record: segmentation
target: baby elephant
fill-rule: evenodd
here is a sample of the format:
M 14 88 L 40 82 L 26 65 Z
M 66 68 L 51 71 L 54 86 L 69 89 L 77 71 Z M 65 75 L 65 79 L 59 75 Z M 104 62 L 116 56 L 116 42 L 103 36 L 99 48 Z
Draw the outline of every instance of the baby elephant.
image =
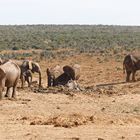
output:
M 28 87 L 30 87 L 32 82 L 32 74 L 31 70 L 26 70 L 23 74 L 24 79 L 24 83 L 27 82 L 28 83 Z
M 2 93 L 5 87 L 7 87 L 6 95 L 5 95 L 7 98 L 10 88 L 13 88 L 12 95 L 13 98 L 16 98 L 16 89 L 18 81 L 20 77 L 21 71 L 18 65 L 11 61 L 9 61 L 1 65 L 0 66 L 0 99 L 2 99 Z

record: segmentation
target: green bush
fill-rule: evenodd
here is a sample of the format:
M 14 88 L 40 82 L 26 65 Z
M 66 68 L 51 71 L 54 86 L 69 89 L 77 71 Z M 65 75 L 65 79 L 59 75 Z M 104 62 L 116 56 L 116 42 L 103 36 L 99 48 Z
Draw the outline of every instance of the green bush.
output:
M 15 46 L 11 49 L 14 50 L 19 50 L 19 47 Z
M 119 53 L 123 50 L 130 52 L 137 49 L 138 51 L 140 48 L 140 27 L 134 26 L 114 26 L 92 25 L 33 25 L 5 26 L 0 25 L 0 50 L 17 50 L 21 49 L 25 50 L 34 49 L 40 49 L 45 50 L 47 51 L 43 53 L 42 52 L 41 57 L 55 57 L 53 53 L 52 52 L 53 50 L 64 49 L 73 49 L 79 52 L 80 53 L 98 53 L 105 54 L 110 51 L 114 52 L 115 55 Z M 117 49 L 116 46 L 120 46 Z M 71 55 L 70 53 L 67 54 Z

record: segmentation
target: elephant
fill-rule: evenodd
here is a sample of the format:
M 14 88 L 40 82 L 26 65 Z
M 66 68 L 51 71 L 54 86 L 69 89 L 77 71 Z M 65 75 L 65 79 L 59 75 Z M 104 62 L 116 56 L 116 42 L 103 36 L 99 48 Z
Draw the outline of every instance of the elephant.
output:
M 75 80 L 78 80 L 80 78 L 81 68 L 79 64 L 75 64 L 72 66 L 75 72 Z
M 4 59 L 0 58 L 0 65 L 1 65 L 9 61 L 9 59 Z
M 46 73 L 47 73 L 48 83 L 48 87 L 53 86 L 54 86 L 54 84 L 56 77 L 59 77 L 63 72 L 62 67 L 58 65 L 56 65 L 56 66 L 51 68 L 47 68 Z
M 32 82 L 32 74 L 31 70 L 28 70 L 23 73 L 24 78 L 24 82 L 26 82 L 27 80 L 28 86 L 29 87 L 30 87 Z
M 30 70 L 33 74 L 35 72 L 39 74 L 39 89 L 41 86 L 41 79 L 42 81 L 41 74 L 41 70 L 40 65 L 36 62 L 34 62 L 29 60 L 25 60 L 19 61 L 21 60 L 15 60 L 14 62 L 19 66 L 21 70 L 21 74 L 20 78 L 22 83 L 21 87 L 23 88 L 24 86 L 24 75 L 23 75 L 26 71 Z
M 129 82 L 130 80 L 130 76 L 132 72 L 132 81 L 137 81 L 135 79 L 135 75 L 137 70 L 140 70 L 140 55 L 135 53 L 133 54 L 129 54 L 125 56 L 123 63 L 123 70 L 125 74 L 125 70 L 127 75 L 126 78 L 126 82 Z
M 80 75 L 81 74 L 77 73 L 81 71 L 77 69 L 80 69 L 80 66 L 77 64 L 73 66 L 69 66 L 67 65 L 63 67 L 60 67 L 58 64 L 56 67 L 48 69 L 47 67 L 47 71 L 45 72 L 47 72 L 48 82 L 48 87 L 53 86 L 61 85 L 65 85 L 69 82 L 67 81 L 74 80 L 72 81 L 77 80 L 78 80 L 80 76 Z
M 12 87 L 13 88 L 12 95 L 13 98 L 16 98 L 16 89 L 18 81 L 20 77 L 21 71 L 18 65 L 11 61 L 9 61 L 1 65 L 0 66 L 0 98 L 1 100 L 3 96 L 2 94 L 4 93 L 2 93 L 5 87 L 7 87 L 7 91 L 6 92 L 5 97 L 8 97 L 9 91 Z

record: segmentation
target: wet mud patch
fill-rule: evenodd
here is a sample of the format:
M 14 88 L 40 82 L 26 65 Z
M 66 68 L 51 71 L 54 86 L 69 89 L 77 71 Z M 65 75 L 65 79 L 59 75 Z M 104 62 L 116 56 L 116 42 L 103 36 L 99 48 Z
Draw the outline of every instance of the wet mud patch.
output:
M 80 90 L 72 89 L 66 88 L 68 87 L 60 86 L 55 87 L 43 88 L 33 88 L 31 89 L 34 93 L 49 94 L 49 93 L 56 94 L 60 94 L 58 93 L 63 94 L 73 96 L 79 93 L 81 94 L 93 96 L 96 95 L 105 95 L 109 96 L 118 95 L 123 95 L 128 93 L 129 92 L 125 90 L 125 88 L 112 85 L 110 86 L 91 86 L 81 87 Z
M 59 86 L 55 87 L 43 88 L 32 88 L 32 91 L 35 93 L 49 94 L 50 93 L 56 94 L 61 93 L 62 94 L 69 95 L 73 96 L 75 92 L 76 93 L 82 92 L 81 91 L 73 89 L 70 89 L 64 86 Z

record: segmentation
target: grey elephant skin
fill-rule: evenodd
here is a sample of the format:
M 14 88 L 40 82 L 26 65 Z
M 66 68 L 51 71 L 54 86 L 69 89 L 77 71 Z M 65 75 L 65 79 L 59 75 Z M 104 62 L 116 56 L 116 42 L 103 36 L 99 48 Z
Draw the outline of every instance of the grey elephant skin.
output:
M 41 74 L 41 69 L 38 63 L 28 60 L 24 60 L 22 61 L 18 60 L 14 60 L 15 63 L 19 66 L 21 70 L 21 74 L 20 78 L 22 83 L 21 87 L 23 88 L 24 87 L 24 83 L 25 79 L 24 74 L 25 73 L 29 70 L 33 73 L 35 72 L 39 74 L 39 87 L 41 87 L 41 79 L 42 81 Z
M 67 65 L 63 67 L 62 67 L 58 65 L 53 68 L 48 69 L 47 67 L 46 73 L 47 71 L 48 83 L 48 87 L 53 86 L 61 85 L 65 85 L 69 82 L 67 81 L 74 80 L 72 81 L 77 80 L 78 80 L 80 76 L 80 66 L 77 64 L 73 65 L 75 66 L 71 66 Z
M 9 61 L 1 65 L 0 66 L 0 99 L 2 99 L 3 95 L 2 96 L 4 88 L 5 87 L 7 87 L 6 95 L 4 96 L 8 96 L 8 95 L 10 88 L 13 88 L 12 93 L 12 97 L 15 98 L 16 98 L 16 89 L 18 81 L 20 77 L 21 71 L 18 65 L 11 61 Z
M 135 79 L 135 75 L 137 70 L 140 70 L 140 54 L 129 54 L 125 56 L 123 63 L 123 66 L 124 74 L 126 70 L 126 82 L 129 82 L 130 81 L 130 77 L 132 73 L 132 81 L 137 81 Z
M 31 70 L 28 70 L 24 72 L 23 74 L 24 80 L 24 84 L 27 80 L 28 86 L 29 87 L 30 87 L 32 82 L 32 74 Z

